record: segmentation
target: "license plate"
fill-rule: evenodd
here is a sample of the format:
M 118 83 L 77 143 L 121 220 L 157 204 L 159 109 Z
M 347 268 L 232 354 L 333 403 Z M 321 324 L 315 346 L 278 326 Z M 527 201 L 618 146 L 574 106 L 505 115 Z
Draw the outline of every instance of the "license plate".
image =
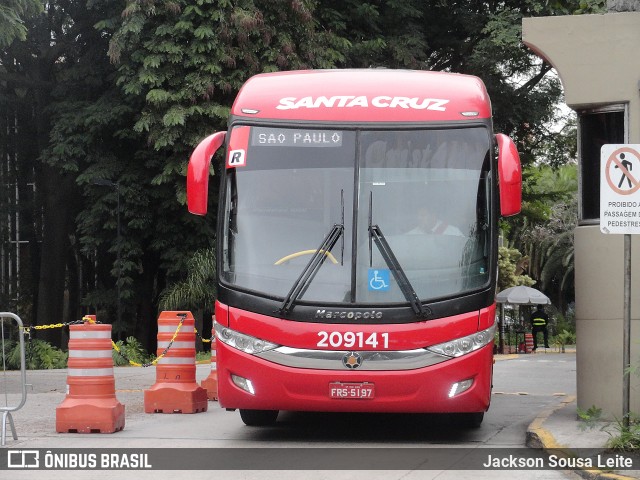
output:
M 339 399 L 373 399 L 375 396 L 375 384 L 366 382 L 364 383 L 352 383 L 334 382 L 329 384 L 329 392 L 330 398 Z

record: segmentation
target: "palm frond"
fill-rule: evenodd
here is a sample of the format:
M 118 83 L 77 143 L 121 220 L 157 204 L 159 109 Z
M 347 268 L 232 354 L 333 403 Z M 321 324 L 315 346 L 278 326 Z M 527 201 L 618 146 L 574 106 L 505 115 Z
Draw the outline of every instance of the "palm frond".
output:
M 212 305 L 216 297 L 216 263 L 215 250 L 211 247 L 210 249 L 200 250 L 195 253 L 188 263 L 188 272 L 185 280 L 171 285 L 164 290 L 160 297 L 159 306 L 161 310 L 199 309 L 205 306 Z

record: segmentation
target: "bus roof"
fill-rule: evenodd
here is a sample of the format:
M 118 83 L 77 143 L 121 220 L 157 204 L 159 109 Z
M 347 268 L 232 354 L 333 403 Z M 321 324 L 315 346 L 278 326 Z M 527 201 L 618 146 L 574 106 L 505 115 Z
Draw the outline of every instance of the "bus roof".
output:
M 473 76 L 441 72 L 376 69 L 353 69 L 349 70 L 321 70 L 289 71 L 256 75 L 245 83 L 238 94 L 231 111 L 234 117 L 246 117 L 259 119 L 349 122 L 384 122 L 447 121 L 483 119 L 491 118 L 491 107 L 484 83 L 478 78 Z

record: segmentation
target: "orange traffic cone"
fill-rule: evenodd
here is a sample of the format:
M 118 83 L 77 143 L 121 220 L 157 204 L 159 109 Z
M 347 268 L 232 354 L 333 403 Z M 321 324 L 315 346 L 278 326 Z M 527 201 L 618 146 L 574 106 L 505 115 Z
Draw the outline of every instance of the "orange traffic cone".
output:
M 216 351 L 217 345 L 215 335 L 215 331 L 212 327 L 211 348 L 211 371 L 208 377 L 201 382 L 201 386 L 207 390 L 207 395 L 208 399 L 214 401 L 218 399 L 218 385 L 217 362 L 217 358 Z
M 69 352 L 67 386 L 68 391 L 65 399 L 56 409 L 56 432 L 61 433 L 111 433 L 122 430 L 125 424 L 125 408 L 116 398 L 112 354 L 111 334 L 112 326 L 107 324 L 84 323 L 70 326 Z M 95 322 L 95 316 L 91 319 Z
M 145 413 L 199 413 L 207 410 L 207 391 L 196 383 L 195 342 L 195 322 L 191 312 L 162 311 L 158 320 L 157 349 L 157 356 L 161 357 L 156 366 L 156 383 L 148 390 L 144 390 L 144 407 Z
M 525 352 L 523 353 L 531 353 L 533 352 L 534 342 L 533 335 L 530 333 L 525 333 Z

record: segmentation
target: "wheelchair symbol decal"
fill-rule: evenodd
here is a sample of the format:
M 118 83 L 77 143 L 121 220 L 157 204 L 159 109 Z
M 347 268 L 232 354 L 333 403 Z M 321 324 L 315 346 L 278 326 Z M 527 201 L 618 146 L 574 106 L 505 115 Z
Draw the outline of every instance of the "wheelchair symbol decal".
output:
M 390 288 L 390 271 L 386 269 L 368 269 L 368 279 L 369 283 L 368 288 L 371 291 L 388 291 Z

